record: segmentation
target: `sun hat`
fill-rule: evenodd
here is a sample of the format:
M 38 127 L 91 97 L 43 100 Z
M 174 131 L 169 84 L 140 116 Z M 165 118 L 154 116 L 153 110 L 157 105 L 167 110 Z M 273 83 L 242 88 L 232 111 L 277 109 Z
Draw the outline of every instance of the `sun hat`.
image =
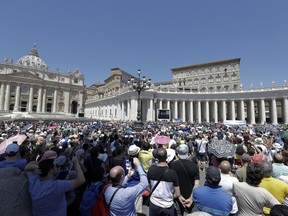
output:
M 166 149 L 167 153 L 167 157 L 166 162 L 169 163 L 172 161 L 173 161 L 174 157 L 175 159 L 176 151 L 173 149 Z
M 40 157 L 39 163 L 46 160 L 50 159 L 54 159 L 57 158 L 57 153 L 55 151 L 49 150 L 47 151 L 45 151 L 41 158 Z
M 259 137 L 258 136 L 255 140 L 256 144 L 263 144 L 263 139 Z
M 137 146 L 134 144 L 130 146 L 128 150 L 128 155 L 132 156 L 136 156 L 139 152 L 141 149 Z

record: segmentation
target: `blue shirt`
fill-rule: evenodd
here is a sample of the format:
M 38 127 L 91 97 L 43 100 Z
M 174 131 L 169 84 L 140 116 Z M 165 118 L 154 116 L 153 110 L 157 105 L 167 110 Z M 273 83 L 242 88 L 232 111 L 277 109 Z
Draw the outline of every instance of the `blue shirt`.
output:
M 141 166 L 140 165 L 137 169 L 138 172 L 140 177 L 140 181 L 137 185 L 125 188 L 120 188 L 115 195 L 110 206 L 110 215 L 113 216 L 123 216 L 121 215 L 130 216 L 135 216 L 136 212 L 134 203 L 136 198 L 141 194 L 148 185 L 147 175 L 146 174 Z M 115 187 L 109 186 L 105 192 L 105 200 L 107 204 L 108 204 L 113 194 L 117 188 Z M 127 183 L 128 179 L 126 176 L 122 185 L 124 185 Z
M 273 167 L 273 171 L 272 176 L 275 178 L 279 178 L 281 176 L 288 176 L 288 166 L 284 165 L 284 163 L 274 163 L 272 165 Z
M 18 167 L 22 172 L 27 164 L 27 160 L 25 159 L 17 159 L 13 161 L 9 161 L 5 160 L 0 162 L 0 168 L 7 167 Z
M 72 190 L 72 180 L 57 180 L 53 179 L 42 181 L 39 180 L 39 176 L 34 173 L 28 173 L 29 187 L 29 191 L 31 196 L 32 202 L 32 208 L 33 216 L 62 216 L 67 215 L 67 205 L 66 201 L 65 192 Z
M 229 215 L 232 209 L 232 200 L 230 195 L 224 191 L 222 190 L 221 186 L 214 186 L 206 184 L 204 186 L 195 188 L 193 191 L 193 200 L 200 211 L 203 211 L 213 215 L 213 216 L 217 216 L 221 215 L 222 216 Z

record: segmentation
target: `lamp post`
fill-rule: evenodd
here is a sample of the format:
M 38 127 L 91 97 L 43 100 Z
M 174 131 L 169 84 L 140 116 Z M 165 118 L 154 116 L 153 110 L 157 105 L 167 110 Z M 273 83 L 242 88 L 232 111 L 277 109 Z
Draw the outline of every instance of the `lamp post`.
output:
M 147 79 L 144 75 L 141 80 L 141 77 L 140 79 L 141 74 L 141 70 L 139 68 L 137 73 L 138 74 L 138 78 L 136 79 L 133 77 L 130 78 L 127 82 L 128 86 L 134 91 L 136 91 L 138 96 L 137 101 L 137 121 L 134 125 L 134 128 L 140 130 L 142 129 L 142 111 L 141 98 L 140 96 L 142 91 L 149 90 L 151 86 L 151 79 Z

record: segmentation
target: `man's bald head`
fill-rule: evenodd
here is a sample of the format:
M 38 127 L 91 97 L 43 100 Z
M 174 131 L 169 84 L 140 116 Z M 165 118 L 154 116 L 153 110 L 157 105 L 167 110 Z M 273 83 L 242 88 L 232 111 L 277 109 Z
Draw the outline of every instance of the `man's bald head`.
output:
M 221 173 L 225 174 L 229 174 L 229 173 L 231 170 L 231 166 L 229 162 L 225 160 L 220 163 L 220 167 Z
M 167 152 L 165 148 L 161 147 L 157 149 L 157 154 L 156 152 L 157 155 L 157 159 L 158 157 L 159 162 L 166 162 L 167 156 Z
M 124 169 L 120 166 L 116 166 L 111 169 L 109 175 L 110 173 L 110 180 L 112 181 L 113 185 L 122 184 L 122 182 L 124 178 L 125 174 Z
M 283 163 L 283 159 L 284 159 L 282 154 L 278 153 L 276 153 L 273 158 L 273 161 L 276 163 Z

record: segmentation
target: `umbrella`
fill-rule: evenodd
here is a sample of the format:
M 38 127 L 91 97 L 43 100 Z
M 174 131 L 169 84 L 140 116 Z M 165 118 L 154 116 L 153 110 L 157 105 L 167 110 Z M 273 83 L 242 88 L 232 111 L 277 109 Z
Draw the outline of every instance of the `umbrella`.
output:
M 52 130 L 58 127 L 56 126 L 58 125 L 51 125 L 53 126 L 49 126 L 48 129 L 52 129 Z
M 211 140 L 213 141 L 209 144 L 208 145 L 208 153 L 211 154 L 215 155 L 218 158 L 229 157 L 233 157 L 235 153 L 236 149 L 236 145 L 233 144 L 226 140 Z
M 26 125 L 21 128 L 21 132 L 23 132 L 27 131 L 33 127 L 33 125 L 32 124 L 28 124 Z
M 18 134 L 15 136 L 11 137 L 4 141 L 0 144 L 0 154 L 6 153 L 5 152 L 5 151 L 8 145 L 14 142 L 17 142 L 18 145 L 21 145 L 27 137 L 25 134 Z
M 156 144 L 160 144 L 164 145 L 169 143 L 170 141 L 170 137 L 161 135 L 160 136 L 156 136 L 154 140 Z

